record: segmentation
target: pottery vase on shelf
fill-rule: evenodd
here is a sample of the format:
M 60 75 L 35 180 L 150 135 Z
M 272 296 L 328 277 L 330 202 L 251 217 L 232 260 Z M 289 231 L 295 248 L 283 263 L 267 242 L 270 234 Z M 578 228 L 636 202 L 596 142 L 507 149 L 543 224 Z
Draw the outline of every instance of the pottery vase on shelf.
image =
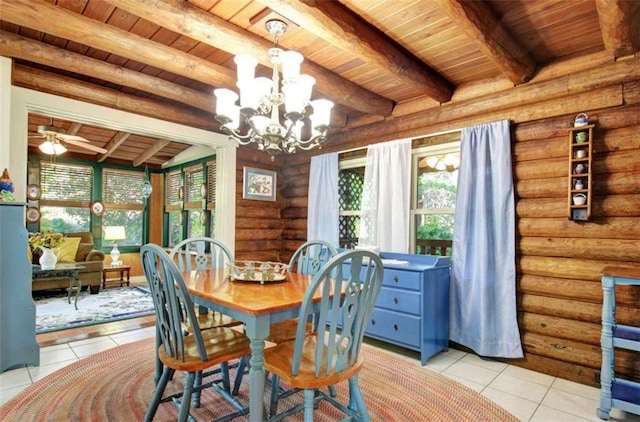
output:
M 40 267 L 44 270 L 49 269 L 54 269 L 56 265 L 57 261 L 57 257 L 53 251 L 53 249 L 42 247 L 42 254 L 39 260 Z

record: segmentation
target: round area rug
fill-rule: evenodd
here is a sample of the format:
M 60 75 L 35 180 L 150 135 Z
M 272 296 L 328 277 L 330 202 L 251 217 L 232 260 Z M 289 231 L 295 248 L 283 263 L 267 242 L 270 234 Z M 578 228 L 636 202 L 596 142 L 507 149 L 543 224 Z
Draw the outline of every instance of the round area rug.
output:
M 0 421 L 142 421 L 154 388 L 153 379 L 155 366 L 154 351 L 155 339 L 147 339 L 102 352 L 70 365 L 36 382 L 0 408 Z M 446 377 L 420 366 L 419 361 L 383 350 L 363 343 L 364 366 L 360 375 L 360 384 L 372 421 L 518 421 L 515 417 L 482 395 Z M 202 407 L 191 412 L 197 420 L 210 420 L 234 409 L 211 388 L 202 392 Z M 315 421 L 335 421 L 343 416 L 330 404 L 322 402 L 315 414 Z M 160 405 L 154 421 L 176 421 L 177 409 L 171 402 Z M 281 410 L 303 401 L 302 394 L 295 394 L 280 403 Z M 248 376 L 245 376 L 238 398 L 243 404 L 248 404 Z M 343 400 L 347 397 L 348 385 L 344 382 L 337 386 L 338 398 Z M 181 390 L 182 375 L 177 375 L 167 388 Z M 302 414 L 297 414 L 286 420 L 302 420 Z M 247 415 L 233 420 L 248 420 Z M 264 398 L 267 404 L 269 388 Z

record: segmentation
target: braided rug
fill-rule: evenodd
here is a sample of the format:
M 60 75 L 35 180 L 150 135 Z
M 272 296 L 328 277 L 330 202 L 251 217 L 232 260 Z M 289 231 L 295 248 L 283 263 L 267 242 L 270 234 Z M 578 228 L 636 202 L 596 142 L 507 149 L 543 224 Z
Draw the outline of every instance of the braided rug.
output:
M 114 348 L 81 360 L 55 372 L 34 383 L 0 408 L 0 421 L 142 421 L 153 391 L 154 359 L 154 339 L 147 339 Z M 488 399 L 465 386 L 421 366 L 418 360 L 393 353 L 367 344 L 363 344 L 364 366 L 360 374 L 360 383 L 372 421 L 518 421 L 515 417 Z M 208 389 L 203 393 L 201 409 L 192 409 L 193 416 L 200 420 L 209 420 L 233 410 L 215 391 Z M 335 421 L 342 417 L 329 403 L 322 403 L 315 414 L 316 421 Z M 176 421 L 177 410 L 172 403 L 163 403 L 159 408 L 154 421 Z M 280 410 L 302 401 L 302 394 L 296 394 L 280 403 Z M 248 403 L 248 376 L 244 376 L 242 389 L 238 397 L 242 403 Z M 168 387 L 181 391 L 182 375 L 176 375 Z M 339 397 L 345 399 L 348 391 L 347 382 L 337 385 Z M 298 414 L 287 420 L 302 420 L 302 415 Z M 234 420 L 243 421 L 249 417 L 242 417 Z M 264 400 L 267 404 L 269 388 Z

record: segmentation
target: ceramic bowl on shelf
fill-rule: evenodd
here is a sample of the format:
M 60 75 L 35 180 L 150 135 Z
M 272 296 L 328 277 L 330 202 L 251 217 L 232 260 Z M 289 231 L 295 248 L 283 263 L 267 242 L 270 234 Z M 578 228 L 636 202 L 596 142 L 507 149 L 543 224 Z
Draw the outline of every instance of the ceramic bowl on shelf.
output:
M 580 113 L 575 117 L 574 122 L 574 127 L 579 127 L 588 125 L 588 117 L 586 113 Z
M 573 201 L 574 205 L 585 205 L 586 203 L 587 198 L 585 194 L 579 193 L 580 194 L 575 194 L 573 197 Z

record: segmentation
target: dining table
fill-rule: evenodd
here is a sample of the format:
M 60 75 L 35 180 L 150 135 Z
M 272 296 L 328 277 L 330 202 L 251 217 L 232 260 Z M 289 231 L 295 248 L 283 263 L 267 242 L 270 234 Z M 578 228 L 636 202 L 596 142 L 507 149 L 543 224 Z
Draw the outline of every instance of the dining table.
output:
M 271 323 L 297 318 L 305 293 L 313 279 L 310 275 L 299 273 L 289 273 L 284 281 L 264 282 L 230 279 L 228 267 L 218 269 L 196 270 L 182 272 L 183 278 L 194 303 L 222 313 L 245 323 L 245 333 L 250 341 L 251 352 L 249 376 L 249 421 L 264 421 L 264 399 L 265 380 L 264 357 L 265 339 L 269 335 Z M 320 302 L 320 292 L 316 296 L 314 302 Z

